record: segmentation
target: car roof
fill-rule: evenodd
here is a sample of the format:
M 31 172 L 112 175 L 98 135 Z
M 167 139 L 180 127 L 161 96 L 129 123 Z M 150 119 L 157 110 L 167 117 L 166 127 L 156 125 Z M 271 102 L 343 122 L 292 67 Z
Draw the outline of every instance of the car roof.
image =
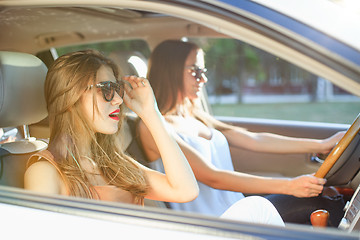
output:
M 51 47 L 58 47 L 70 45 L 103 41 L 134 39 L 148 39 L 150 35 L 161 35 L 164 28 L 170 28 L 175 27 L 180 29 L 187 24 L 187 21 L 159 15 L 155 16 L 153 13 L 125 9 L 121 9 L 100 7 L 82 7 L 71 6 L 67 7 L 54 7 L 24 8 L 10 8 L 3 10 L 0 16 L 0 20 L 1 28 L 8 33 L 1 37 L 2 46 L 2 50 L 9 50 L 26 52 L 35 54 L 40 51 L 48 49 Z M 158 28 L 158 22 L 162 22 L 162 29 Z M 151 32 L 145 29 L 151 27 Z
M 355 0 L 340 1 L 338 0 L 294 0 L 290 1 L 284 0 L 253 0 L 256 2 L 282 13 L 283 14 L 291 17 L 320 31 L 350 46 L 355 49 L 360 50 L 360 31 L 356 31 L 356 29 L 360 29 L 360 3 Z

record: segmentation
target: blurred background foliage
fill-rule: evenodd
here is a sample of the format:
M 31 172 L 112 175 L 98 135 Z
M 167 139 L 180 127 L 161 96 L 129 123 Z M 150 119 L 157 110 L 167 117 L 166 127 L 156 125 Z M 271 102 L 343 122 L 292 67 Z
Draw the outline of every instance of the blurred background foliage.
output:
M 360 100 L 338 87 L 333 85 L 328 81 L 317 76 L 280 58 L 238 40 L 230 39 L 190 38 L 186 40 L 197 43 L 204 50 L 208 81 L 206 90 L 209 96 L 209 102 L 215 115 L 249 117 L 261 117 L 273 119 L 279 119 L 313 121 L 340 123 L 351 123 L 360 111 Z M 145 58 L 149 58 L 151 50 L 144 40 L 127 40 L 123 41 L 105 42 L 67 47 L 56 49 L 59 56 L 65 53 L 83 49 L 98 49 L 108 56 L 111 52 L 122 51 L 134 51 L 142 53 Z

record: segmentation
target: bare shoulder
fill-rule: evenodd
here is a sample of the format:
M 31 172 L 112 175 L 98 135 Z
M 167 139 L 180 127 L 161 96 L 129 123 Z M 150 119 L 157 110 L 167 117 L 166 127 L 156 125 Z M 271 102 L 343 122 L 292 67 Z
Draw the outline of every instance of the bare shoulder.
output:
M 34 174 L 35 175 L 39 173 L 41 173 L 41 175 L 57 173 L 57 169 L 50 162 L 43 160 L 41 160 L 34 163 L 30 166 L 28 168 L 25 173 L 25 177 L 26 175 L 30 175 L 30 176 Z
M 59 173 L 55 166 L 54 166 L 49 162 L 44 160 L 44 161 L 41 160 L 29 166 L 25 173 L 24 178 L 24 185 L 25 189 L 46 193 L 55 194 L 61 194 L 62 190 L 63 182 Z

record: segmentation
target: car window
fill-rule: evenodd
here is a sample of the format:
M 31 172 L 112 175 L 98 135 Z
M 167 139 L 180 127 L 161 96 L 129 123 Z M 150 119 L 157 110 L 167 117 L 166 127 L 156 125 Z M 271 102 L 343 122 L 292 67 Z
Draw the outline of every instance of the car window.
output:
M 111 41 L 113 42 L 102 42 L 90 44 L 77 45 L 64 47 L 56 49 L 58 56 L 60 56 L 66 53 L 67 53 L 80 50 L 91 49 L 96 49 L 108 56 L 113 52 L 120 51 L 126 51 L 128 52 L 133 51 L 140 52 L 144 57 L 148 58 L 150 54 L 150 50 L 147 44 L 144 40 L 140 40 L 134 39 L 136 40 Z
M 326 80 L 280 58 L 243 42 L 233 39 L 193 39 L 188 40 L 194 41 L 204 49 L 208 80 L 207 87 L 208 98 L 213 114 L 217 116 L 227 116 L 308 121 L 350 124 L 359 113 L 360 105 L 360 98 L 355 96 Z
M 188 41 L 194 41 L 205 50 L 205 57 L 208 81 L 207 86 L 208 101 L 212 112 L 215 116 L 227 116 L 305 121 L 350 124 L 359 113 L 360 105 L 360 98 L 351 94 L 327 80 L 311 73 L 285 60 L 236 39 L 189 38 Z M 144 40 L 126 40 L 122 41 L 104 42 L 89 44 L 64 47 L 56 49 L 58 55 L 82 49 L 96 49 L 108 56 L 115 52 L 139 52 L 147 59 L 150 55 L 150 48 Z
M 80 50 L 95 49 L 101 52 L 108 57 L 114 60 L 114 62 L 118 65 L 120 72 L 120 76 L 129 75 L 136 75 L 142 77 L 146 77 L 147 69 L 147 60 L 150 54 L 150 48 L 144 40 L 127 40 L 111 42 L 101 42 L 97 43 L 80 45 L 70 46 L 55 49 L 57 57 L 67 53 Z

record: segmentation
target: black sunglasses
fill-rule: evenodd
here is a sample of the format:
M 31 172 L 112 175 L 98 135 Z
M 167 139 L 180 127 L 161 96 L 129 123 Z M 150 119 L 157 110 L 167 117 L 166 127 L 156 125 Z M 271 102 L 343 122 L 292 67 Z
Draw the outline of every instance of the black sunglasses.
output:
M 186 67 L 187 69 L 191 70 L 192 77 L 193 75 L 198 82 L 202 77 L 202 74 L 207 72 L 207 69 L 205 68 L 201 68 L 195 65 L 190 66 Z
M 104 100 L 108 102 L 112 101 L 116 92 L 122 99 L 124 95 L 124 82 L 122 81 L 115 82 L 109 81 L 105 81 L 103 82 L 98 83 L 95 85 L 96 88 L 100 88 L 102 92 Z M 94 85 L 90 85 L 89 88 L 90 88 L 94 87 Z

